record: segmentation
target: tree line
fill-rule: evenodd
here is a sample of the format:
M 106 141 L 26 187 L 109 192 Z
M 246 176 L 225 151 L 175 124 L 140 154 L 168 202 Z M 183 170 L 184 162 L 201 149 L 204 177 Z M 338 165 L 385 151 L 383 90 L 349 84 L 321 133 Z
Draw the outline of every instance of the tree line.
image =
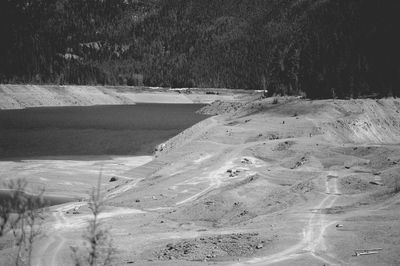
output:
M 251 0 L 87 0 L 83 1 L 63 0 L 50 1 L 38 0 L 3 0 L 0 5 L 0 33 L 2 37 L 0 56 L 0 82 L 9 83 L 99 84 L 120 85 L 139 85 L 177 87 L 214 87 L 238 89 L 266 89 L 272 94 L 304 94 L 311 98 L 376 96 L 396 96 L 400 85 L 399 42 L 397 27 L 400 23 L 400 2 L 395 0 Z

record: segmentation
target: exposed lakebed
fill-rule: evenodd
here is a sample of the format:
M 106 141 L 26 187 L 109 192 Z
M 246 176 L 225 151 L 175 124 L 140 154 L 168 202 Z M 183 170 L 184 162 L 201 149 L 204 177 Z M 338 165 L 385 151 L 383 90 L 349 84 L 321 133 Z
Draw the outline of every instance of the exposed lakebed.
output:
M 180 132 L 207 117 L 196 113 L 203 105 L 197 104 L 138 104 L 132 105 L 77 107 L 54 107 L 30 108 L 19 110 L 0 110 L 0 158 L 5 159 L 47 156 L 92 155 L 150 155 L 157 145 L 176 135 Z
M 36 194 L 32 194 L 24 192 L 18 192 L 19 198 L 28 199 L 38 203 L 41 202 L 40 205 L 44 207 L 61 204 L 68 202 L 75 201 L 79 199 L 75 197 L 70 197 L 53 195 L 49 195 L 45 194 L 40 197 Z M 12 203 L 12 196 L 15 192 L 15 190 L 1 189 L 0 190 L 0 205 L 1 205 L 8 202 Z M 41 199 L 41 201 L 38 200 Z

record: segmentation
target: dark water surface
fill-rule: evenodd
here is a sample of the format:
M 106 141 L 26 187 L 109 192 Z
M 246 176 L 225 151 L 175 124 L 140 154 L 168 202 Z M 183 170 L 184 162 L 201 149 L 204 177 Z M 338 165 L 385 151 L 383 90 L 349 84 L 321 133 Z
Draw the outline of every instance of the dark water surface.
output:
M 54 107 L 30 108 L 19 110 L 0 110 L 0 159 L 21 158 L 41 156 L 78 155 L 148 155 L 152 153 L 155 146 L 176 135 L 180 132 L 207 117 L 207 116 L 194 113 L 204 105 L 197 104 L 139 104 L 135 105 L 76 107 Z

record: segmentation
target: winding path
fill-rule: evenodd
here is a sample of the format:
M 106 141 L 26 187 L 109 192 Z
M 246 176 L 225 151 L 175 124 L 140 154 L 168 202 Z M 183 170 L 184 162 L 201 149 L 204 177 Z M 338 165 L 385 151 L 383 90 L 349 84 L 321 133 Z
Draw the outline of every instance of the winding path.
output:
M 233 264 L 234 266 L 245 265 L 268 265 L 296 258 L 300 256 L 309 255 L 329 265 L 340 265 L 340 261 L 326 254 L 326 249 L 324 235 L 326 229 L 336 223 L 338 221 L 327 220 L 325 214 L 321 213 L 321 210 L 331 208 L 340 194 L 337 184 L 337 174 L 329 174 L 325 181 L 326 195 L 321 201 L 312 211 L 307 224 L 303 231 L 303 233 L 301 241 L 295 245 L 288 248 L 277 253 L 263 257 L 254 258 L 247 261 Z
M 60 253 L 65 248 L 65 244 L 68 240 L 66 236 L 72 229 L 80 228 L 86 225 L 89 218 L 90 220 L 90 215 L 82 215 L 70 217 L 66 217 L 64 213 L 81 207 L 87 205 L 87 202 L 74 202 L 72 203 L 65 204 L 55 209 L 52 214 L 55 220 L 51 228 L 47 233 L 47 237 L 45 242 L 41 246 L 37 248 L 32 259 L 31 266 L 48 266 L 63 265 L 62 261 L 60 261 Z M 124 177 L 130 181 L 121 186 L 117 189 L 105 195 L 104 198 L 109 199 L 114 197 L 134 187 L 139 182 L 126 177 Z M 134 209 L 126 210 L 118 209 L 114 211 L 100 214 L 98 218 L 106 218 L 118 215 L 136 213 L 142 212 Z
M 75 202 L 73 203 L 69 203 L 55 209 L 53 213 L 52 213 L 55 220 L 54 224 L 47 236 L 46 242 L 39 247 L 32 259 L 32 266 L 48 266 L 61 265 L 57 261 L 58 255 L 65 243 L 66 239 L 63 234 L 66 232 L 62 229 L 68 224 L 68 221 L 64 214 L 65 211 L 80 207 L 86 204 L 82 202 Z

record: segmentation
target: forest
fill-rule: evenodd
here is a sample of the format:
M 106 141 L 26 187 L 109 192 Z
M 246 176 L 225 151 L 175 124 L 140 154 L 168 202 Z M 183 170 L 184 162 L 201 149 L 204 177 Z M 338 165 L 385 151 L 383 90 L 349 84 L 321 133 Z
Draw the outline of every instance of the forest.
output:
M 2 37 L 0 47 L 0 83 L 63 84 L 87 84 L 177 87 L 206 87 L 255 90 L 266 89 L 270 94 L 293 95 L 304 95 L 310 98 L 345 98 L 398 96 L 400 84 L 400 41 L 398 28 L 400 24 L 400 1 L 395 0 L 165 0 L 1 0 L 0 5 L 0 33 Z

